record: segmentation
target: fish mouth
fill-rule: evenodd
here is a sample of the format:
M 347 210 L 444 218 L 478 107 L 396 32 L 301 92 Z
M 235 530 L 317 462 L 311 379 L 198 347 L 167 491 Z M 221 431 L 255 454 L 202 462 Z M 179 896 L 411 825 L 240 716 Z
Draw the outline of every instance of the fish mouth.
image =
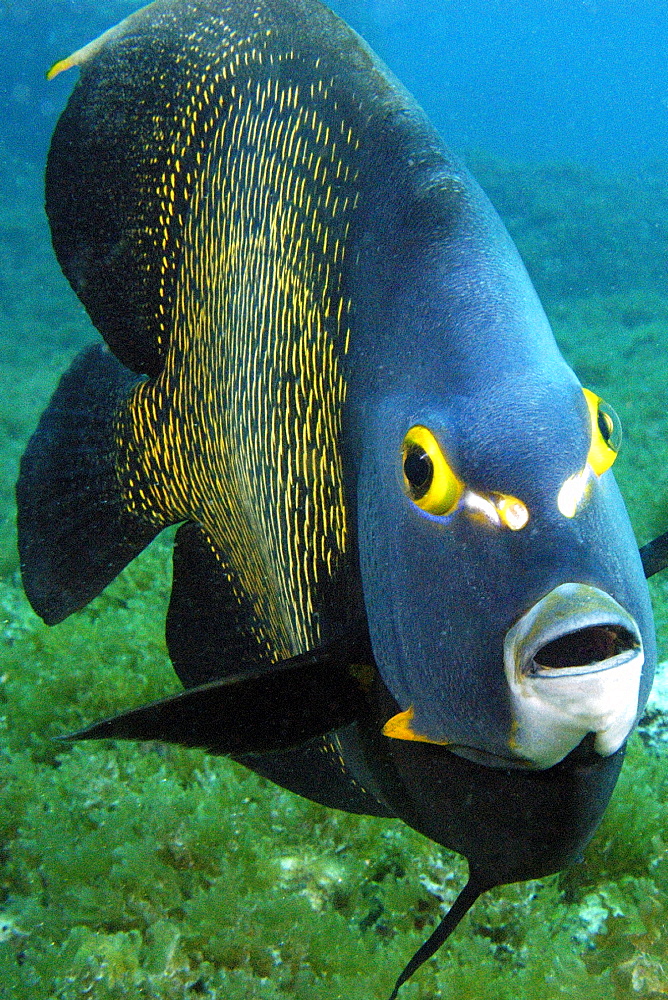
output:
M 553 677 L 558 670 L 559 676 L 568 675 L 575 676 L 610 669 L 617 664 L 628 662 L 635 657 L 641 646 L 638 636 L 619 623 L 606 622 L 601 624 L 582 627 L 551 640 L 537 650 L 531 658 L 530 673 L 536 676 Z
M 577 583 L 565 583 L 556 588 L 539 601 L 508 631 L 504 643 L 504 666 L 510 693 L 513 722 L 510 745 L 513 752 L 536 767 L 552 767 L 577 746 L 588 733 L 595 733 L 594 748 L 602 757 L 612 754 L 624 743 L 636 720 L 640 682 L 644 657 L 642 638 L 634 618 L 608 594 L 597 588 Z

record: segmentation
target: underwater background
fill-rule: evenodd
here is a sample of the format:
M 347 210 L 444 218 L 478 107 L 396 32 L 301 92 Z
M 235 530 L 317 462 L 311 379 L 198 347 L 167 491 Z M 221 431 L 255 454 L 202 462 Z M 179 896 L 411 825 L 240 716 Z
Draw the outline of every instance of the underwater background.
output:
M 55 263 L 43 210 L 42 172 L 49 136 L 76 77 L 70 72 L 47 85 L 43 73 L 53 61 L 91 39 L 135 8 L 124 0 L 5 0 L 0 7 L 0 667 L 0 1000 L 213 997 L 228 1000 L 381 1000 L 465 880 L 465 862 L 396 822 L 348 816 L 302 800 L 224 760 L 169 746 L 58 744 L 52 738 L 91 721 L 180 689 L 164 649 L 164 618 L 170 586 L 170 538 L 162 536 L 91 605 L 53 630 L 41 624 L 23 597 L 17 563 L 13 490 L 20 455 L 61 372 L 95 332 Z M 668 527 L 668 3 L 656 0 L 341 0 L 335 6 L 368 40 L 426 108 L 450 146 L 463 156 L 491 198 L 518 244 L 563 349 L 581 380 L 615 406 L 624 424 L 624 447 L 615 468 L 640 545 Z M 495 890 L 480 900 L 447 944 L 401 992 L 403 1000 L 574 998 L 585 1000 L 657 1000 L 668 995 L 668 694 L 667 673 L 638 734 L 633 737 L 618 789 L 583 863 L 559 876 Z M 661 661 L 668 659 L 668 576 L 652 580 Z

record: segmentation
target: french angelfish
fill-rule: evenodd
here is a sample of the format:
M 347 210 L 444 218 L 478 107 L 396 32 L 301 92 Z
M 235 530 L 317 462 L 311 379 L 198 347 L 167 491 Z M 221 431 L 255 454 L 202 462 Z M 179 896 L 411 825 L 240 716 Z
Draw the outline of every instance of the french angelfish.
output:
M 157 0 L 51 70 L 79 64 L 82 73 L 52 138 L 46 173 L 46 204 L 57 260 L 107 344 L 86 349 L 64 375 L 23 457 L 17 490 L 20 557 L 26 594 L 46 623 L 55 624 L 88 603 L 166 526 L 176 524 L 174 575 L 166 626 L 168 649 L 185 693 L 89 727 L 74 738 L 163 739 L 229 754 L 277 783 L 329 807 L 396 818 L 469 859 L 469 881 L 446 917 L 400 975 L 393 992 L 439 947 L 480 893 L 495 885 L 547 875 L 576 861 L 600 821 L 621 767 L 625 743 L 646 702 L 655 664 L 655 632 L 641 560 L 611 469 L 619 444 L 619 422 L 611 408 L 580 384 L 561 356 L 531 282 L 501 221 L 467 170 L 452 157 L 418 106 L 357 35 L 316 0 Z

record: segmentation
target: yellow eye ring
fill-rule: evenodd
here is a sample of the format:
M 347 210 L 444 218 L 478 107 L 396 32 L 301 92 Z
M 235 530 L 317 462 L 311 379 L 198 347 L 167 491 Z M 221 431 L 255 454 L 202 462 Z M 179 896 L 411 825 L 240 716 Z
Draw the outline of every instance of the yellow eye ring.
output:
M 419 508 L 429 513 L 442 516 L 452 513 L 456 508 L 464 491 L 464 485 L 452 470 L 445 457 L 436 438 L 429 429 L 421 425 L 415 425 L 406 434 L 402 448 L 402 460 L 404 483 L 407 494 Z
M 591 422 L 591 444 L 587 459 L 589 465 L 596 475 L 600 476 L 611 467 L 617 456 L 621 443 L 622 432 L 620 420 L 612 407 L 590 390 L 583 388 L 583 392 L 587 403 Z

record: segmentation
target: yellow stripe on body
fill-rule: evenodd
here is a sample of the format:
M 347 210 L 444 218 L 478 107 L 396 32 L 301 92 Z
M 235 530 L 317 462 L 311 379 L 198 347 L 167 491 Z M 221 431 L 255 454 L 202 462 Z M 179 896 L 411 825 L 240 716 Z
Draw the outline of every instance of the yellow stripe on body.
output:
M 127 488 L 131 505 L 160 511 L 165 520 L 191 519 L 201 523 L 241 596 L 251 600 L 258 623 L 258 641 L 277 659 L 317 645 L 321 639 L 314 593 L 323 580 L 335 574 L 347 549 L 347 532 L 339 442 L 346 389 L 339 360 L 349 341 L 349 301 L 343 298 L 340 273 L 358 176 L 348 147 L 342 161 L 330 136 L 352 136 L 351 126 L 324 101 L 332 86 L 299 86 L 265 74 L 255 79 L 252 66 L 271 65 L 255 37 L 248 59 L 252 76 L 217 99 L 208 74 L 224 80 L 242 64 L 238 46 L 233 60 L 211 65 L 199 78 L 194 64 L 192 82 L 174 108 L 173 136 L 159 189 L 161 230 L 155 237 L 164 297 L 176 278 L 165 367 L 154 387 L 139 386 L 131 412 L 129 466 L 136 468 L 136 486 Z M 188 197 L 186 225 L 175 223 L 175 206 L 185 191 Z M 194 144 L 200 169 L 183 176 L 183 165 Z M 210 90 L 211 102 L 199 99 Z

